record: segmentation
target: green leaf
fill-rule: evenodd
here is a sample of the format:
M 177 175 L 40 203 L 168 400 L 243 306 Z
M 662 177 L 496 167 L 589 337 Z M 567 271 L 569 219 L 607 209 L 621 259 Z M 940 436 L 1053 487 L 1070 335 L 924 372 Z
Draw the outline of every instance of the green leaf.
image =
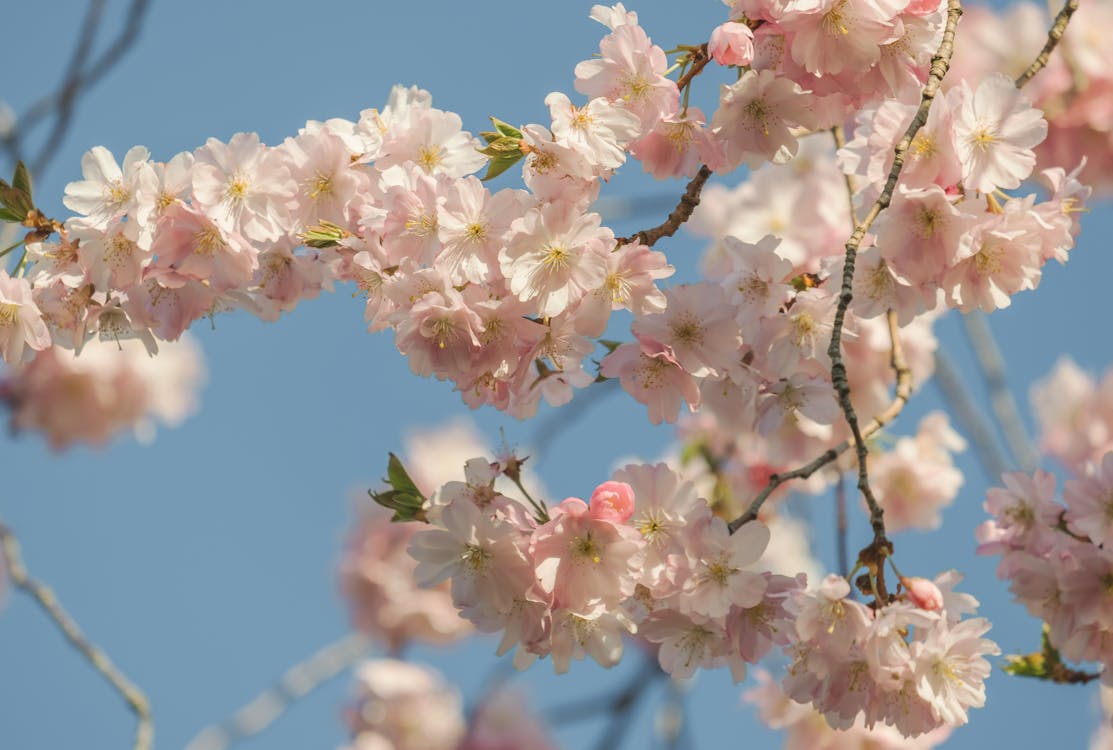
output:
M 424 506 L 424 498 L 393 490 L 377 493 L 369 489 L 368 494 L 375 502 L 393 511 L 392 522 L 418 521 L 425 521 Z
M 426 521 L 424 509 L 426 499 L 411 478 L 398 457 L 390 452 L 387 471 L 388 475 L 384 481 L 392 488 L 382 492 L 368 491 L 369 496 L 377 503 L 394 511 L 391 521 Z
M 504 136 L 520 140 L 523 136 L 522 131 L 499 119 L 493 116 L 490 117 L 490 118 L 497 131 Z
M 30 175 L 24 163 L 20 160 L 16 166 L 15 172 L 13 178 L 12 187 L 26 195 L 28 202 L 33 205 L 32 196 L 32 183 Z
M 488 147 L 484 149 L 478 149 L 479 152 L 494 158 L 516 154 L 521 155 L 520 140 L 503 136 L 500 136 L 488 142 Z
M 495 178 L 516 164 L 524 156 L 519 150 L 516 154 L 510 154 L 493 158 L 489 161 L 487 171 L 481 181 L 487 181 Z
M 5 207 L 0 207 L 0 221 L 6 222 L 21 223 L 26 216 L 18 214 L 15 210 Z
M 388 470 L 388 483 L 396 490 L 412 493 L 420 496 L 421 494 L 416 485 L 408 474 L 401 461 L 393 452 L 389 453 Z
M 20 215 L 20 222 L 34 208 L 32 203 L 27 195 L 22 191 L 14 187 L 4 184 L 0 189 L 0 203 L 16 212 Z

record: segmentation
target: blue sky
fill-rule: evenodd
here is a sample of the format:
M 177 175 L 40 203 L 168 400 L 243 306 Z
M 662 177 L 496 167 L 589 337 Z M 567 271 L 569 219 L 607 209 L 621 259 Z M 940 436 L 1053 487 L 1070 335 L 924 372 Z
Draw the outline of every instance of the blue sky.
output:
M 511 443 L 529 443 L 539 423 L 520 423 L 488 410 L 471 413 L 447 384 L 414 378 L 388 336 L 365 333 L 360 301 L 344 290 L 304 304 L 274 325 L 236 313 L 194 330 L 205 351 L 209 375 L 200 413 L 147 447 L 122 437 L 103 450 L 77 449 L 55 456 L 36 435 L 3 439 L 1 515 L 20 535 L 31 571 L 49 583 L 90 634 L 153 701 L 158 747 L 182 747 L 200 727 L 227 716 L 298 660 L 347 632 L 334 574 L 353 499 L 382 475 L 387 452 L 400 450 L 409 431 L 468 414 L 494 444 L 502 427 Z M 546 121 L 545 94 L 571 88 L 573 66 L 596 51 L 603 29 L 586 18 L 591 4 L 393 4 L 330 0 L 315 2 L 154 3 L 136 48 L 78 106 L 72 129 L 36 189 L 43 208 L 61 214 L 62 188 L 80 175 L 81 153 L 102 144 L 118 155 L 141 143 L 158 159 L 246 129 L 275 144 L 310 119 L 356 118 L 360 109 L 383 105 L 393 83 L 417 84 L 433 92 L 435 106 L 460 112 L 467 128 L 478 132 L 492 114 L 513 123 Z M 27 598 L 12 594 L 0 614 L 0 746 L 18 748 L 129 747 L 133 720 L 116 695 L 67 646 Z M 1007 360 L 1009 382 L 1024 405 L 1028 388 L 1065 352 L 1096 375 L 1113 361 L 1103 324 L 1110 264 L 1103 240 L 1112 230 L 1107 202 L 1085 218 L 1083 237 L 1067 267 L 1048 266 L 1038 293 L 1024 294 L 991 320 Z M 994 578 L 995 560 L 974 558 L 973 529 L 983 518 L 984 477 L 968 453 L 960 461 L 968 481 L 938 535 L 906 534 L 896 540 L 902 570 L 962 569 L 1005 652 L 1034 650 L 1040 630 Z M 996 672 L 989 682 L 989 703 L 947 747 L 1083 745 L 1098 720 L 1095 689 L 1029 683 Z M 606 397 L 534 458 L 547 485 L 560 497 L 589 491 L 621 456 L 657 456 L 672 434 L 646 424 L 644 408 L 621 396 Z M 52 3 L 15 3 L 4 11 L 9 30 L 0 57 L 0 95 L 17 113 L 59 81 L 85 3 L 59 0 Z M 725 673 L 699 676 L 690 698 L 696 746 L 780 747 L 781 737 L 760 727 Z M 341 678 L 299 705 L 261 737 L 241 743 L 243 748 L 338 747 L 345 738 L 339 716 L 349 685 Z M 700 42 L 725 13 L 721 3 L 630 3 L 655 41 L 665 47 Z M 632 663 L 610 673 L 582 664 L 558 680 L 544 662 L 520 678 L 543 707 L 624 681 Z M 481 640 L 452 651 L 417 651 L 468 690 L 478 686 L 495 664 L 493 641 Z M 682 186 L 623 175 L 607 188 L 607 195 L 661 198 L 679 194 Z M 815 548 L 829 566 L 833 559 L 831 499 L 814 500 Z M 969 349 L 953 314 L 938 325 L 944 348 L 969 373 Z M 894 429 L 906 434 L 940 399 L 929 383 Z M 681 236 L 660 245 L 678 265 L 695 256 L 703 242 Z M 583 746 L 597 735 L 598 722 L 561 733 L 568 747 Z M 652 718 L 641 712 L 629 747 L 646 747 Z M 851 550 L 865 543 L 869 532 L 864 516 L 852 514 Z M 620 235 L 659 221 L 655 215 L 613 225 Z M 105 26 L 118 23 L 125 3 L 109 1 Z M 970 390 L 984 403 L 984 388 L 970 375 Z

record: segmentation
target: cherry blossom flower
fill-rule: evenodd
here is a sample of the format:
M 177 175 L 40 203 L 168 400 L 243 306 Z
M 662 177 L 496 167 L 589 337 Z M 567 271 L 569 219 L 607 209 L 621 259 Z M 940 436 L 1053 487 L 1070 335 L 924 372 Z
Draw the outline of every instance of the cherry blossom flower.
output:
M 967 188 L 989 193 L 995 188 L 1014 189 L 1030 174 L 1035 163 L 1035 156 L 1032 149 L 1046 138 L 1048 125 L 1041 112 L 1033 108 L 1028 100 L 1016 87 L 1011 79 L 1001 74 L 993 74 L 982 80 L 975 91 L 971 91 L 966 83 L 962 84 L 962 101 L 954 120 L 954 131 L 958 155 L 963 166 L 963 179 Z
M 110 222 L 130 214 L 134 215 L 137 207 L 137 194 L 140 189 L 149 155 L 148 149 L 141 146 L 132 147 L 125 155 L 122 168 L 116 162 L 111 152 L 102 146 L 96 146 L 82 157 L 82 169 L 84 180 L 70 183 L 66 186 L 63 201 L 65 206 L 83 216 L 85 225 L 98 229 L 105 229 Z
M 0 351 L 5 362 L 11 366 L 22 362 L 26 349 L 41 351 L 51 346 L 51 338 L 41 313 L 32 296 L 32 290 L 28 280 L 21 278 L 12 278 L 5 270 L 0 270 Z
M 579 212 L 573 204 L 552 202 L 531 211 L 511 225 L 512 234 L 499 256 L 501 270 L 509 281 L 510 290 L 525 302 L 536 300 L 539 315 L 546 317 L 558 315 L 590 291 L 603 283 L 607 273 L 605 255 L 615 239 L 611 231 L 600 226 L 599 214 Z

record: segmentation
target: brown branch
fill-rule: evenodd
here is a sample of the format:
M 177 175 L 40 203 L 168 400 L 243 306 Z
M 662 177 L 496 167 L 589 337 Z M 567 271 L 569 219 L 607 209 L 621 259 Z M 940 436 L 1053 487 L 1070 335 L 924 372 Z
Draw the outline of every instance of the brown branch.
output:
M 791 471 L 772 475 L 767 485 L 755 498 L 746 512 L 731 522 L 729 526 L 732 533 L 749 521 L 756 519 L 760 508 L 770 494 L 788 480 L 809 477 L 821 468 L 835 460 L 852 446 L 856 446 L 859 466 L 859 486 L 869 505 L 876 542 L 884 541 L 883 512 L 869 488 L 866 460 L 869 451 L 864 441 L 901 412 L 911 393 L 911 374 L 904 362 L 893 314 L 889 312 L 889 324 L 893 342 L 892 362 L 897 374 L 897 387 L 893 402 L 863 429 L 851 404 L 845 366 L 841 354 L 841 335 L 847 309 L 853 297 L 852 288 L 856 253 L 866 233 L 878 216 L 891 202 L 906 156 L 917 133 L 926 122 L 931 104 L 949 67 L 954 48 L 955 29 L 962 14 L 961 0 L 948 0 L 947 19 L 940 47 L 932 59 L 929 76 L 922 93 L 920 104 L 905 134 L 895 147 L 893 164 L 881 193 L 863 219 L 859 222 L 847 243 L 842 284 L 831 343 L 828 350 L 832 363 L 832 379 L 839 397 L 839 402 L 852 433 L 852 438 L 828 450 L 808 464 Z
M 365 655 L 369 645 L 368 639 L 361 634 L 352 633 L 322 648 L 303 661 L 288 669 L 276 683 L 266 689 L 224 721 L 203 729 L 187 745 L 185 750 L 222 750 L 243 739 L 256 735 L 268 727 L 292 705 L 311 692 L 338 675 Z
M 699 203 L 702 189 L 713 171 L 704 164 L 699 170 L 697 174 L 689 183 L 677 206 L 664 223 L 650 229 L 640 231 L 628 237 L 618 238 L 618 244 L 623 245 L 637 241 L 650 247 L 663 237 L 671 237 L 691 216 L 694 210 Z
M 962 13 L 961 0 L 948 0 L 946 25 L 940 46 L 931 63 L 930 72 L 922 94 L 920 104 L 906 132 L 895 148 L 893 163 L 881 193 L 846 243 L 841 290 L 836 310 L 831 340 L 827 353 L 832 362 L 831 369 L 832 382 L 837 394 L 839 404 L 852 435 L 856 449 L 858 468 L 858 487 L 870 510 L 870 524 L 874 533 L 873 551 L 878 555 L 891 546 L 886 537 L 883 510 L 873 494 L 868 477 L 868 449 L 852 403 L 846 367 L 842 357 L 841 341 L 845 317 L 853 297 L 853 283 L 856 255 L 865 234 L 882 211 L 889 206 L 903 167 L 905 158 L 917 133 L 927 120 L 931 105 L 949 68 L 954 49 L 954 40 L 957 23 Z M 878 567 L 876 595 L 883 601 L 888 597 L 884 589 L 883 567 Z
M 708 44 L 704 43 L 691 51 L 689 60 L 693 66 L 679 78 L 677 82 L 677 87 L 679 91 L 683 92 L 686 87 L 690 85 L 693 78 L 702 72 L 703 68 L 707 65 L 711 58 L 708 52 Z
M 888 321 L 892 345 L 890 364 L 896 374 L 896 385 L 893 399 L 887 407 L 870 421 L 861 431 L 862 439 L 867 439 L 875 434 L 899 415 L 910 398 L 913 384 L 911 371 L 905 360 L 895 314 L 888 312 Z M 781 485 L 793 479 L 806 479 L 848 451 L 855 443 L 851 440 L 845 440 L 829 449 L 809 463 L 796 469 L 771 475 L 767 484 L 754 499 L 745 513 L 730 522 L 729 529 L 732 534 L 746 523 L 756 519 L 764 502 Z
M 134 750 L 151 750 L 153 739 L 153 723 L 148 698 L 113 663 L 104 651 L 89 641 L 71 615 L 66 611 L 50 588 L 30 575 L 23 560 L 19 542 L 10 528 L 0 520 L 0 549 L 8 576 L 14 586 L 28 594 L 57 626 L 67 640 L 97 672 L 101 674 L 123 698 L 137 718 L 137 726 L 133 746 Z
M 1040 52 L 1031 64 L 1015 81 L 1016 88 L 1022 88 L 1047 65 L 1051 53 L 1061 41 L 1071 17 L 1078 8 L 1079 0 L 1066 0 L 1063 7 L 1056 16 L 1049 30 L 1047 40 Z

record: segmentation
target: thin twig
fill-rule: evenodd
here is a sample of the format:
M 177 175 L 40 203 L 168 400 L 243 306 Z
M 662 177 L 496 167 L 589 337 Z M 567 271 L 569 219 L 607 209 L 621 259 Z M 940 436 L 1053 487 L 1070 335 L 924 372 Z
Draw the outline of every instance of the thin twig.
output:
M 18 540 L 10 528 L 0 520 L 0 545 L 7 574 L 13 585 L 28 594 L 57 626 L 67 640 L 97 672 L 103 676 L 121 696 L 138 719 L 133 750 L 150 750 L 153 740 L 153 722 L 149 703 L 144 693 L 126 677 L 110 659 L 104 651 L 89 641 L 71 615 L 66 611 L 50 588 L 30 575 L 23 560 Z
M 989 389 L 992 410 L 999 424 L 1007 446 L 1017 466 L 1025 472 L 1032 472 L 1038 464 L 1037 455 L 1021 417 L 1019 407 L 1008 386 L 1004 359 L 986 317 L 981 312 L 974 312 L 963 316 L 964 328 Z
M 262 732 L 297 701 L 341 673 L 367 654 L 370 642 L 363 634 L 352 633 L 322 648 L 285 672 L 281 678 L 225 720 L 202 730 L 186 745 L 186 750 L 222 750 L 239 741 Z
M 831 377 L 841 410 L 852 434 L 856 449 L 858 469 L 858 487 L 870 511 L 870 524 L 874 534 L 873 546 L 879 555 L 891 546 L 886 537 L 883 510 L 870 488 L 868 472 L 868 447 L 864 439 L 852 402 L 846 366 L 842 358 L 841 343 L 844 321 L 853 297 L 853 283 L 857 251 L 868 230 L 879 215 L 890 203 L 904 165 L 905 158 L 917 133 L 927 120 L 931 105 L 948 69 L 954 48 L 955 29 L 962 13 L 961 0 L 948 0 L 947 21 L 940 46 L 931 63 L 930 71 L 917 111 L 904 135 L 895 148 L 893 164 L 881 193 L 846 243 L 841 289 L 835 314 L 831 340 L 827 352 L 831 362 Z M 877 596 L 883 600 L 887 597 L 882 579 L 879 573 Z
M 61 109 L 63 100 L 69 97 L 72 103 L 88 91 L 116 65 L 137 41 L 151 0 L 133 0 L 121 31 L 107 48 L 86 67 L 79 70 L 75 77 L 66 76 L 57 90 L 43 97 L 30 106 L 24 115 L 18 118 L 11 130 L 0 139 L 0 144 L 5 147 L 14 162 L 22 159 L 21 138 L 44 118 Z M 61 128 L 56 121 L 55 130 L 59 133 L 47 140 L 37 157 L 33 161 L 32 172 L 38 174 L 44 170 L 72 121 L 72 106 L 68 117 L 61 118 Z
M 710 60 L 711 58 L 708 52 L 708 44 L 704 43 L 691 51 L 689 61 L 693 65 L 677 80 L 677 87 L 679 91 L 683 92 L 686 87 L 689 86 L 693 78 L 700 73 Z
M 938 387 L 960 426 L 973 445 L 981 466 L 990 482 L 999 482 L 1002 474 L 1009 470 L 1009 465 L 999 445 L 987 418 L 970 397 L 957 370 L 945 353 L 938 350 L 935 354 L 934 376 L 932 380 Z
M 55 152 L 71 122 L 75 101 L 79 92 L 79 81 L 84 67 L 92 51 L 92 47 L 98 32 L 105 4 L 105 0 L 90 0 L 79 38 L 65 72 L 57 103 L 54 125 L 46 139 L 39 153 L 30 166 L 30 171 L 34 174 L 39 173 L 44 165 L 44 160 Z
M 868 423 L 861 431 L 862 439 L 868 439 L 898 416 L 910 398 L 913 385 L 911 371 L 904 358 L 895 315 L 889 311 L 888 320 L 892 346 L 890 363 L 896 374 L 896 385 L 893 399 L 888 406 Z M 809 463 L 796 469 L 771 475 L 766 485 L 753 500 L 745 513 L 731 521 L 728 528 L 732 534 L 746 523 L 756 519 L 765 500 L 781 485 L 793 479 L 806 479 L 825 466 L 833 462 L 853 446 L 853 440 L 845 440 L 829 449 Z
M 713 172 L 704 164 L 699 170 L 697 174 L 689 183 L 677 206 L 663 223 L 650 229 L 640 231 L 628 237 L 618 238 L 617 242 L 621 245 L 637 241 L 650 247 L 663 237 L 671 237 L 691 216 L 694 210 L 699 203 L 701 191 Z
M 1017 88 L 1022 88 L 1041 70 L 1047 65 L 1051 53 L 1059 43 L 1063 36 L 1070 20 L 1079 5 L 1079 0 L 1066 0 L 1063 7 L 1056 16 L 1049 30 L 1047 40 L 1040 52 L 1028 68 L 1014 81 Z

